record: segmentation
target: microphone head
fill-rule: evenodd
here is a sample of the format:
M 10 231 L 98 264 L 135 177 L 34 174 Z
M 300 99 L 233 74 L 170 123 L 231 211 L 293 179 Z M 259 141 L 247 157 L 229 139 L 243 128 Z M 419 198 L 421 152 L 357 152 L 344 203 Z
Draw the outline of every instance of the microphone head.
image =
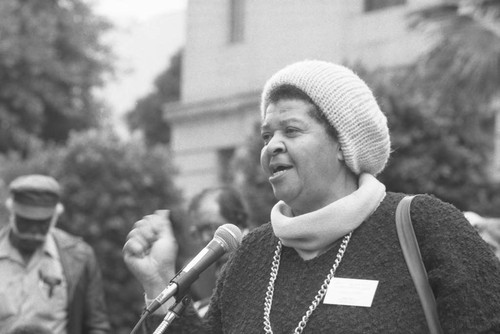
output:
M 223 244 L 226 251 L 229 252 L 233 251 L 241 244 L 242 234 L 241 230 L 237 226 L 233 224 L 225 224 L 218 227 L 214 235 L 214 239 L 217 238 Z

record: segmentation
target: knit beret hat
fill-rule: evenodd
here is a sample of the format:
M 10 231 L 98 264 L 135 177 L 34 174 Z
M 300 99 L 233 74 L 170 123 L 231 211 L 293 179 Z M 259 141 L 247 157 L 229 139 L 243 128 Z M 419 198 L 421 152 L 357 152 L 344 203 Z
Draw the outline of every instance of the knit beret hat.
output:
M 364 172 L 376 175 L 384 169 L 390 154 L 390 138 L 386 117 L 380 109 L 369 87 L 352 70 L 340 65 L 318 60 L 306 60 L 289 65 L 276 73 L 265 83 L 261 99 L 261 116 L 264 120 L 267 107 L 270 103 L 269 99 L 272 92 L 283 85 L 291 85 L 305 92 L 320 109 L 331 125 L 337 130 L 346 165 L 357 175 Z
M 32 174 L 30 175 L 20 176 L 11 182 L 9 188 L 13 202 L 12 208 L 15 213 L 26 218 L 39 219 L 44 219 L 52 216 L 60 198 L 61 190 L 59 183 L 53 178 L 45 175 Z

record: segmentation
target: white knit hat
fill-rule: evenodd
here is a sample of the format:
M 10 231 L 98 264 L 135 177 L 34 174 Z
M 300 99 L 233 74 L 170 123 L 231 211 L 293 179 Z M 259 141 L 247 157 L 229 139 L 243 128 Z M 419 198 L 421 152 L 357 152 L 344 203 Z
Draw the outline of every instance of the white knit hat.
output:
M 390 140 L 386 117 L 380 109 L 369 87 L 351 70 L 343 66 L 323 61 L 313 60 L 306 60 L 288 66 L 274 74 L 266 83 L 263 90 L 261 102 L 261 115 L 264 120 L 271 92 L 283 85 L 291 85 L 305 92 L 321 110 L 331 124 L 338 132 L 339 140 L 347 166 L 357 175 L 364 172 L 376 175 L 384 169 L 390 154 Z

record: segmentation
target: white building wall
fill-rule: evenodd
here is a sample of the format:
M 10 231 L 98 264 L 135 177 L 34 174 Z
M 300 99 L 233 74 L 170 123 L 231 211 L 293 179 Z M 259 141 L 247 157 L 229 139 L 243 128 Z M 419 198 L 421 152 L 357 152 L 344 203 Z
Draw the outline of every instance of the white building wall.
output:
M 187 103 L 228 96 L 252 90 L 260 89 L 268 76 L 286 64 L 308 58 L 323 59 L 351 64 L 360 61 L 369 66 L 391 66 L 412 62 L 422 48 L 422 40 L 409 33 L 406 28 L 409 6 L 398 6 L 368 13 L 363 13 L 362 0 L 284 0 L 246 1 L 244 43 L 228 44 L 229 30 L 229 0 L 191 0 L 188 7 L 187 30 L 182 88 L 182 101 Z
M 245 102 L 241 104 L 241 100 L 237 106 L 227 103 L 216 104 L 209 110 L 197 111 L 197 108 L 189 108 L 181 110 L 176 114 L 170 116 L 170 120 L 175 124 L 171 143 L 175 153 L 175 164 L 179 171 L 176 181 L 177 185 L 183 190 L 188 198 L 203 188 L 220 185 L 219 174 L 227 172 L 223 169 L 230 166 L 221 166 L 219 159 L 219 150 L 228 149 L 242 146 L 251 134 L 255 123 L 259 120 L 258 105 Z M 250 100 L 257 101 L 258 95 L 252 94 Z M 233 112 L 236 108 L 238 112 Z

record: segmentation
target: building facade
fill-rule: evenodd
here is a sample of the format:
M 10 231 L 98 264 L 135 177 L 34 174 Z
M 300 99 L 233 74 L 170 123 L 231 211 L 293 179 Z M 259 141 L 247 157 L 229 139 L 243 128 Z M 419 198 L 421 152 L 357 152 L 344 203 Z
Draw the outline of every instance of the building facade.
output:
M 177 181 L 185 196 L 189 197 L 204 187 L 218 185 L 225 182 L 228 168 L 228 162 L 236 150 L 244 144 L 259 118 L 259 102 L 260 92 L 267 78 L 285 65 L 304 59 L 318 59 L 336 62 L 348 65 L 360 63 L 369 68 L 399 66 L 411 63 L 425 50 L 428 44 L 423 35 L 409 29 L 407 15 L 413 10 L 439 0 L 220 0 L 189 0 L 187 11 L 187 26 L 182 73 L 181 98 L 179 103 L 166 105 L 165 114 L 172 126 L 172 149 L 179 172 Z

